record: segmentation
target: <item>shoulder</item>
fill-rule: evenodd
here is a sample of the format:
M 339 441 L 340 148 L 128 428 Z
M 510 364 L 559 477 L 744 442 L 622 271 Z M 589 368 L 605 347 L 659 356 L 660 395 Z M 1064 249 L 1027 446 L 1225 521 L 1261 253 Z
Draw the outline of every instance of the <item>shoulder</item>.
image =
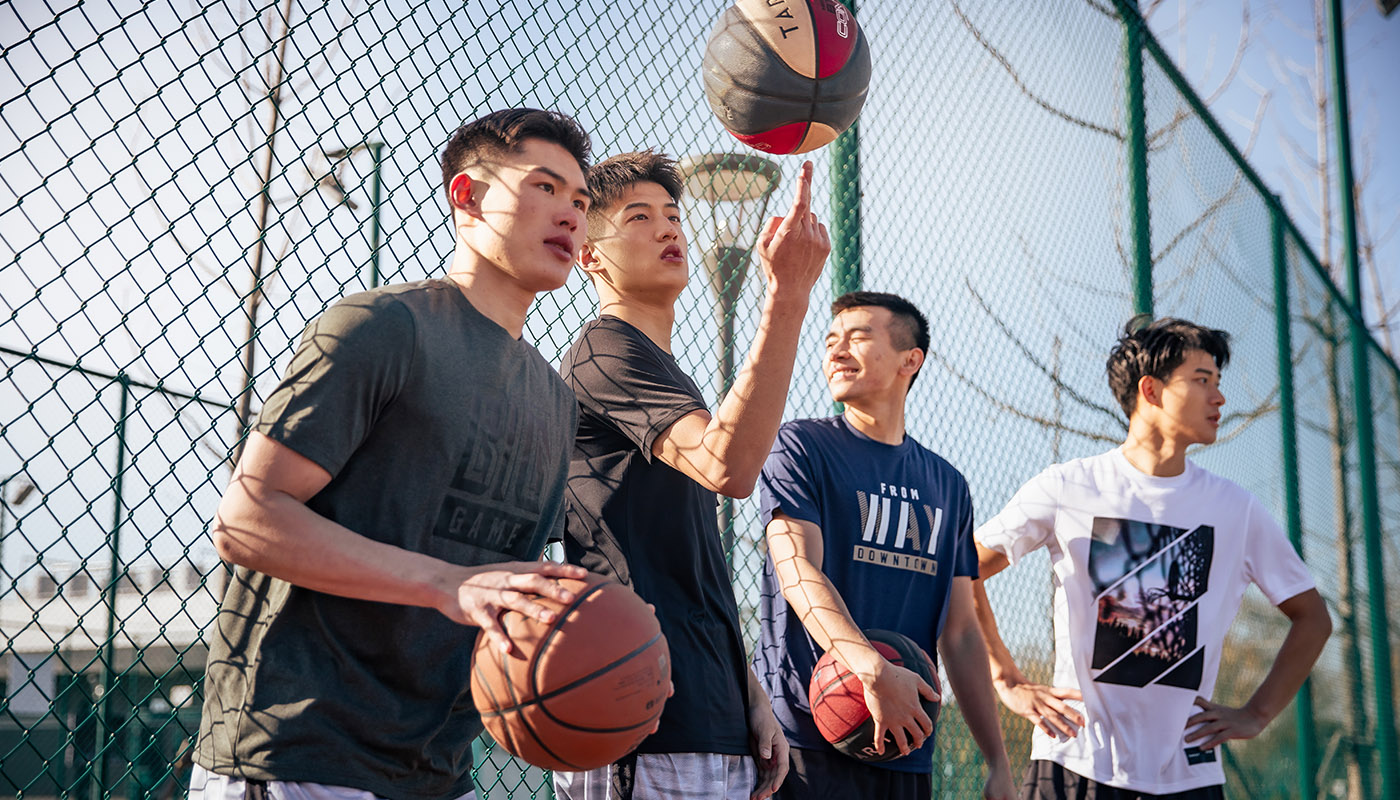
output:
M 316 345 L 326 350 L 341 349 L 345 344 L 359 339 L 381 346 L 390 342 L 412 341 L 417 331 L 418 323 L 413 309 L 401 301 L 397 292 L 373 290 L 347 296 L 332 304 L 308 324 L 307 336 L 316 340 Z
M 616 360 L 617 364 L 635 364 L 641 361 L 654 360 L 658 348 L 638 330 L 624 321 L 610 317 L 600 317 L 585 324 L 561 361 L 561 370 L 566 376 L 573 371 L 591 364 L 601 368 L 605 362 Z
M 850 436 L 840 425 L 836 417 L 829 418 L 807 418 L 790 420 L 780 426 L 774 447 L 775 450 L 790 449 L 810 450 L 837 445 L 842 439 Z
M 1263 507 L 1261 502 L 1256 495 L 1235 481 L 1203 468 L 1188 460 L 1189 468 L 1196 472 L 1195 480 L 1191 483 L 1198 492 L 1239 507 L 1247 507 L 1251 513 Z

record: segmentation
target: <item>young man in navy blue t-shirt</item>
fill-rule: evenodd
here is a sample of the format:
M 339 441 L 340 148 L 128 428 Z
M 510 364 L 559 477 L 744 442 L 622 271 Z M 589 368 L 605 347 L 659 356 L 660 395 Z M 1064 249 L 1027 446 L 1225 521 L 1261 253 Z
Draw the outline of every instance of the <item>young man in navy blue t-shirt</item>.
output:
M 938 697 L 935 690 L 913 672 L 883 659 L 861 632 L 874 627 L 903 633 L 932 655 L 937 644 L 961 710 L 989 766 L 985 797 L 1009 800 L 1014 793 L 982 642 L 973 609 L 971 580 L 978 575 L 971 500 L 965 479 L 955 468 L 905 434 L 905 397 L 924 360 L 929 341 L 927 320 L 911 303 L 895 295 L 858 291 L 836 299 L 822 368 L 834 399 L 846 405 L 840 417 L 791 421 L 782 427 L 759 481 L 769 550 L 762 581 L 761 640 L 754 664 L 791 746 L 791 768 L 779 798 L 849 797 L 930 798 L 934 726 L 919 701 Z M 807 688 L 817 659 L 827 650 L 859 677 L 874 720 L 878 750 L 889 730 L 903 757 L 870 765 L 840 754 L 823 740 L 811 717 Z

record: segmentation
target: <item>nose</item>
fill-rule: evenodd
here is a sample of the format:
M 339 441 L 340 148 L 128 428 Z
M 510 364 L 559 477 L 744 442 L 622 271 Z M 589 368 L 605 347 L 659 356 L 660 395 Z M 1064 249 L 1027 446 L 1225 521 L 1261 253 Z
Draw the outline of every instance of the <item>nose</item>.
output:
M 586 224 L 586 213 L 582 210 L 573 205 L 571 200 L 566 208 L 560 211 L 556 218 L 556 224 L 571 231 L 576 231 Z
M 679 239 L 681 233 L 679 224 L 671 220 L 667 219 L 661 229 L 660 235 L 661 241 L 673 241 Z
M 1214 396 L 1212 400 L 1213 405 L 1219 407 L 1224 405 L 1226 399 L 1222 391 L 1218 388 L 1216 388 Z

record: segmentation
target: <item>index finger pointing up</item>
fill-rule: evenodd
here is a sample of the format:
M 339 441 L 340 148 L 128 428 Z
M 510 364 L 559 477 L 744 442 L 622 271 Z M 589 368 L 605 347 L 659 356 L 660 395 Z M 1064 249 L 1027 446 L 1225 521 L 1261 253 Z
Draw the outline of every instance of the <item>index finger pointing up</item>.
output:
M 795 189 L 793 205 L 789 214 L 789 219 L 796 220 L 805 220 L 805 215 L 809 213 L 811 202 L 811 187 L 814 171 L 814 167 L 812 161 L 805 161 L 801 168 Z

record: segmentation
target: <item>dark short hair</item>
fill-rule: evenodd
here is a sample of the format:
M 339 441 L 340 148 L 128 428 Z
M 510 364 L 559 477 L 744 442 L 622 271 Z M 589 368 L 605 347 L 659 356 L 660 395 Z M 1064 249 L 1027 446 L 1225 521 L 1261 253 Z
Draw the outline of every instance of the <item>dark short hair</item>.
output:
M 519 152 L 527 140 L 537 139 L 559 145 L 573 156 L 584 173 L 588 171 L 591 142 L 588 134 L 574 117 L 557 111 L 526 108 L 513 108 L 493 112 L 463 125 L 455 131 L 442 153 L 441 164 L 444 191 L 448 194 L 449 212 L 451 208 L 450 185 L 456 175 L 489 158 L 511 152 Z
M 587 180 L 593 199 L 588 211 L 589 239 L 595 239 L 595 231 L 599 231 L 604 215 L 619 201 L 626 190 L 637 183 L 648 182 L 659 184 L 678 205 L 681 200 L 683 182 L 675 160 L 664 153 L 649 149 L 615 155 L 591 167 L 587 173 Z
M 930 345 L 929 325 L 926 317 L 912 302 L 896 294 L 868 291 L 853 291 L 836 298 L 831 305 L 831 313 L 835 316 L 846 310 L 857 307 L 879 307 L 888 309 L 892 315 L 891 336 L 893 345 L 901 351 L 918 347 L 927 356 Z M 911 377 L 910 387 L 918 376 L 917 372 Z
M 1224 369 L 1230 359 L 1229 334 L 1222 330 L 1208 328 L 1182 319 L 1170 317 L 1152 320 L 1150 315 L 1140 313 L 1129 321 L 1109 356 L 1106 369 L 1110 388 L 1127 416 L 1131 416 L 1136 407 L 1139 381 L 1147 375 L 1165 381 L 1184 361 L 1189 351 L 1202 350 L 1213 358 L 1218 369 Z

